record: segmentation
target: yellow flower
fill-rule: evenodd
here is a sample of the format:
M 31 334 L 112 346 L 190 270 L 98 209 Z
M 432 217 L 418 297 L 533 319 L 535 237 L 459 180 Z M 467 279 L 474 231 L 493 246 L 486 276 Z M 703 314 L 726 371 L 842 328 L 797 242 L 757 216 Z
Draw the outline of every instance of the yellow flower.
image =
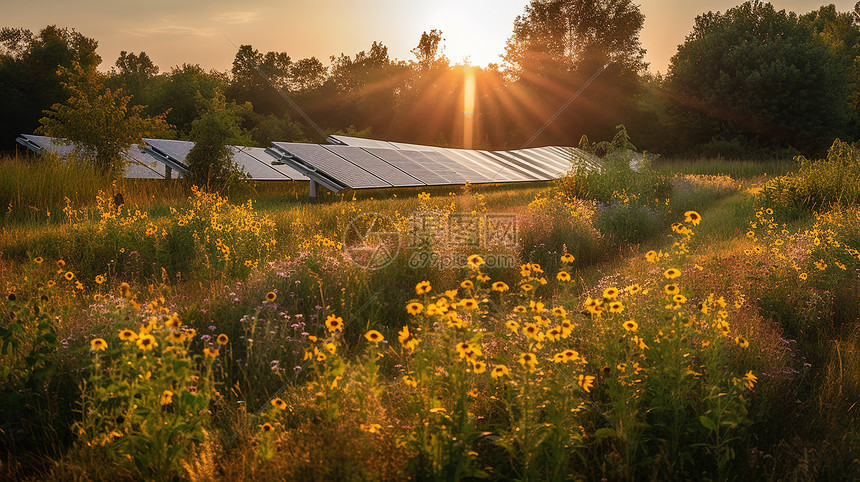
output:
M 468 257 L 467 262 L 470 268 L 476 269 L 485 263 L 481 256 L 475 254 Z
M 634 332 L 638 330 L 638 325 L 635 321 L 631 319 L 623 323 L 623 326 L 626 331 Z
M 279 398 L 275 398 L 270 402 L 272 406 L 280 410 L 286 410 L 287 406 L 286 402 Z
M 409 331 L 408 326 L 404 326 L 401 331 L 398 332 L 398 341 L 402 344 L 404 344 L 409 337 L 410 335 Z
M 472 299 L 465 299 L 460 302 L 460 303 L 463 308 L 467 310 L 473 310 L 477 308 L 478 308 L 478 303 L 476 300 Z
M 97 275 L 95 278 L 95 282 L 98 284 L 103 284 L 105 281 L 105 277 L 101 275 Z
M 563 357 L 565 362 L 574 361 L 578 359 L 579 355 L 577 351 L 571 349 L 567 349 L 569 350 L 566 350 L 561 353 Z
M 504 365 L 495 365 L 491 373 L 491 378 L 498 378 L 509 375 L 509 369 Z
M 571 280 L 571 278 L 570 274 L 564 271 L 561 271 L 557 273 L 557 280 L 564 282 L 567 282 Z
M 475 361 L 473 364 L 473 372 L 476 374 L 484 373 L 485 372 L 487 368 L 487 364 L 485 362 L 481 361 Z
M 371 342 L 377 343 L 382 342 L 384 338 L 382 334 L 376 330 L 370 330 L 364 335 L 367 340 Z
M 679 289 L 678 285 L 674 284 L 668 284 L 664 286 L 664 292 L 668 295 L 673 296 L 679 293 Z
M 181 326 L 181 322 L 177 313 L 172 313 L 165 322 L 165 326 L 172 328 L 178 328 Z
M 493 291 L 504 292 L 509 290 L 509 286 L 506 283 L 499 281 L 492 283 L 492 289 Z
M 540 334 L 540 330 L 538 326 L 534 323 L 528 322 L 523 327 L 523 334 L 528 338 L 533 339 L 537 339 Z
M 693 225 L 697 225 L 699 224 L 701 220 L 701 216 L 695 211 L 688 211 L 686 212 L 685 213 L 685 222 L 689 222 L 693 224 Z
M 164 406 L 169 404 L 172 403 L 173 392 L 169 390 L 164 390 L 160 397 L 160 405 Z
M 477 276 L 476 275 L 476 279 L 481 282 L 486 282 L 490 280 L 491 279 L 489 275 L 485 274 L 481 274 Z
M 673 301 L 678 304 L 682 304 L 686 303 L 687 299 L 686 297 L 680 294 L 677 294 L 673 296 Z
M 515 321 L 511 320 L 508 320 L 505 324 L 508 329 L 510 329 L 513 334 L 517 334 L 520 325 Z
M 523 291 L 528 292 L 533 290 L 535 288 L 529 283 L 525 283 L 520 286 Z
M 595 377 L 590 375 L 586 375 L 580 374 L 578 377 L 578 383 L 582 388 L 585 392 L 589 393 L 594 384 Z
M 122 297 L 128 299 L 131 297 L 130 286 L 128 283 L 124 282 L 122 284 L 121 282 L 119 289 L 120 289 L 120 293 Z
M 124 341 L 133 341 L 137 339 L 138 338 L 137 333 L 129 329 L 124 329 L 119 332 L 119 338 Z
M 628 286 L 626 289 L 628 293 L 635 295 L 641 292 L 642 290 L 641 286 L 638 284 L 633 284 L 635 285 Z
M 652 250 L 647 252 L 645 256 L 647 261 L 652 263 L 656 261 L 658 256 L 657 252 Z
M 67 271 L 64 275 L 64 278 L 69 281 L 73 280 L 75 276 L 74 275 L 71 271 Z
M 750 389 L 752 389 L 757 381 L 757 377 L 755 376 L 751 370 L 744 375 L 743 380 L 747 385 Z
M 522 353 L 517 361 L 524 367 L 526 367 L 533 371 L 536 366 L 537 362 L 537 357 L 534 353 L 529 352 L 525 353 Z
M 474 283 L 470 280 L 464 280 L 464 281 L 460 283 L 460 286 L 465 289 L 474 289 Z M 456 295 L 456 291 L 454 291 L 454 296 L 450 297 L 453 299 Z
M 66 263 L 64 260 L 61 259 L 56 262 L 56 263 L 59 268 L 61 268 L 65 267 Z
M 552 310 L 553 315 L 561 317 L 565 317 L 567 313 L 565 309 L 562 307 L 554 307 Z
M 217 349 L 204 348 L 203 352 L 205 356 L 215 358 L 219 355 L 219 350 Z
M 140 335 L 136 342 L 137 347 L 142 350 L 146 351 L 151 350 L 158 345 L 154 337 L 148 333 Z
M 425 192 L 422 192 L 418 194 L 418 198 L 422 200 L 427 200 L 431 197 L 430 193 Z
M 91 350 L 94 351 L 103 351 L 107 348 L 107 344 L 105 340 L 101 338 L 96 338 L 92 340 L 91 341 Z
M 275 292 L 271 291 L 265 295 L 266 300 L 270 302 L 274 302 L 276 300 L 277 296 L 277 295 Z
M 342 331 L 343 329 L 343 322 L 342 318 L 332 314 L 327 317 L 325 322 L 325 326 L 326 326 L 329 332 Z
M 274 429 L 271 423 L 265 423 L 260 426 L 263 432 L 270 432 L 274 430 Z
M 229 341 L 229 339 L 227 335 L 222 333 L 223 334 L 219 334 L 216 340 L 219 345 L 226 345 Z
M 523 313 L 527 312 L 527 308 L 525 306 L 519 305 L 514 307 L 513 311 L 517 313 Z
M 408 304 L 406 308 L 407 312 L 411 315 L 415 315 L 419 314 L 423 311 L 424 307 L 421 303 L 415 302 L 413 302 Z
M 673 279 L 678 277 L 682 274 L 681 273 L 678 269 L 672 268 L 670 268 L 664 272 L 664 276 L 668 279 Z
M 169 341 L 176 343 L 180 343 L 184 341 L 186 337 L 184 333 L 176 331 L 171 331 L 169 335 L 168 336 Z
M 603 298 L 608 300 L 612 300 L 616 299 L 619 293 L 618 289 L 614 287 L 609 287 L 604 290 L 603 294 Z
M 40 257 L 36 257 L 34 260 L 35 263 L 40 264 L 44 261 L 42 257 L 38 256 Z
M 747 348 L 749 346 L 749 342 L 743 336 L 739 335 L 734 339 L 736 343 L 743 348 Z
M 564 263 L 571 263 L 575 260 L 574 256 L 568 253 L 566 253 L 561 257 L 561 261 Z
M 403 381 L 408 385 L 413 387 L 417 387 L 418 384 L 418 380 L 408 375 L 402 377 Z
M 799 278 L 802 280 L 807 280 L 807 273 L 804 272 L 799 275 Z
M 429 282 L 430 281 L 422 281 L 417 284 L 415 289 L 417 294 L 420 295 L 427 293 L 431 290 L 431 286 Z
M 609 303 L 609 312 L 612 313 L 620 313 L 624 310 L 624 306 L 622 302 L 618 301 L 614 301 Z

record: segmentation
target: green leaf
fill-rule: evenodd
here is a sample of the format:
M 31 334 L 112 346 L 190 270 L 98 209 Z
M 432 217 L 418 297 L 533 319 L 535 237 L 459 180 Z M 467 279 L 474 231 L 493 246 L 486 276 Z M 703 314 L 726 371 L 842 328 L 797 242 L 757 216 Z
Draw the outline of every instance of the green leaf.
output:
M 700 423 L 706 428 L 711 431 L 715 431 L 716 430 L 716 426 L 715 422 L 706 416 L 702 415 L 699 418 Z

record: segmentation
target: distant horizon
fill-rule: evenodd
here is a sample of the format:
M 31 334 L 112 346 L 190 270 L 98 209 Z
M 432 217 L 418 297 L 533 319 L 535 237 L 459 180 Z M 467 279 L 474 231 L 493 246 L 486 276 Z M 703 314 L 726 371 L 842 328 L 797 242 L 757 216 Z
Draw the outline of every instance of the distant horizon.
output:
M 376 0 L 372 2 L 349 2 L 345 0 L 322 0 L 311 5 L 300 2 L 280 2 L 273 0 L 247 0 L 240 5 L 222 0 L 207 2 L 196 0 L 181 3 L 158 0 L 148 3 L 141 12 L 140 6 L 114 3 L 108 0 L 85 0 L 69 4 L 61 0 L 45 0 L 37 10 L 23 0 L 10 0 L 4 10 L 4 27 L 18 27 L 37 32 L 49 24 L 72 29 L 99 42 L 98 52 L 102 59 L 101 70 L 109 71 L 121 52 L 146 52 L 162 72 L 183 64 L 198 64 L 206 70 L 229 71 L 238 45 L 249 44 L 259 51 L 284 51 L 294 60 L 313 56 L 329 66 L 331 56 L 354 55 L 378 41 L 387 46 L 392 59 L 407 61 L 415 59 L 410 50 L 417 45 L 422 32 L 437 29 L 443 32 L 443 52 L 453 64 L 463 64 L 468 57 L 472 65 L 484 67 L 489 63 L 501 63 L 506 40 L 511 36 L 515 18 L 523 13 L 529 2 L 522 0 L 482 0 L 467 2 L 439 0 L 429 5 L 406 5 L 396 0 Z M 640 38 L 651 73 L 666 73 L 671 57 L 693 28 L 695 17 L 709 11 L 724 11 L 743 2 L 722 0 L 709 2 L 698 1 L 679 3 L 667 0 L 647 0 L 638 2 L 646 20 Z M 770 1 L 775 7 L 803 14 L 832 3 L 841 11 L 852 11 L 855 0 L 820 3 L 806 0 Z

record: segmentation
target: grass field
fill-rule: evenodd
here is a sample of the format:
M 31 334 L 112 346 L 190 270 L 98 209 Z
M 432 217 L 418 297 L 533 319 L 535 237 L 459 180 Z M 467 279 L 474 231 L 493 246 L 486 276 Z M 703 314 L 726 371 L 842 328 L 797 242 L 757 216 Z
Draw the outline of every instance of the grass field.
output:
M 552 183 L 374 191 L 324 195 L 317 204 L 306 203 L 307 184 L 246 184 L 221 197 L 177 182 L 123 181 L 115 184 L 78 169 L 17 159 L 1 160 L 0 199 L 5 211 L 0 232 L 0 408 L 0 477 L 12 479 L 303 480 L 432 480 L 855 479 L 860 476 L 860 251 L 860 209 L 849 182 L 860 164 L 857 146 L 840 147 L 826 160 L 782 163 L 662 161 L 638 174 L 619 164 L 600 174 L 576 174 Z M 120 208 L 110 202 L 118 191 L 126 200 Z

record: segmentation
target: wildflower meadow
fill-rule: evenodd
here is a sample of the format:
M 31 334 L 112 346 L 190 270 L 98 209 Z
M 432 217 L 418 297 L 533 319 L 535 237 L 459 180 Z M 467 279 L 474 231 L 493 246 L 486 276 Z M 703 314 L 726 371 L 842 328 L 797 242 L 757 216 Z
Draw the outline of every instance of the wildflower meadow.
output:
M 790 161 L 778 176 L 715 160 L 704 173 L 666 161 L 645 162 L 637 172 L 610 157 L 603 172 L 574 172 L 553 183 L 386 190 L 324 195 L 315 205 L 301 199 L 306 187 L 249 182 L 220 195 L 170 180 L 67 184 L 47 199 L 28 198 L 7 178 L 0 193 L 5 209 L 0 239 L 0 478 L 23 480 L 707 480 L 857 479 L 860 473 L 860 215 L 853 179 L 860 173 L 860 148 L 836 141 L 826 159 Z M 116 191 L 125 194 L 125 205 L 111 202 Z M 26 174 L 19 160 L 4 161 Z

